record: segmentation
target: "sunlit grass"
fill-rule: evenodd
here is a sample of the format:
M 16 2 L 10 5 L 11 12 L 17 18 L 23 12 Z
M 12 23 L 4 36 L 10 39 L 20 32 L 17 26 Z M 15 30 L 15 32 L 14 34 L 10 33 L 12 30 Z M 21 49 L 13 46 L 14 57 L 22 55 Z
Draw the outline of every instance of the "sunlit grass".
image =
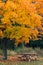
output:
M 22 61 L 24 62 L 18 61 L 20 62 L 0 62 L 0 65 L 43 65 L 43 61 L 36 61 L 26 62 Z

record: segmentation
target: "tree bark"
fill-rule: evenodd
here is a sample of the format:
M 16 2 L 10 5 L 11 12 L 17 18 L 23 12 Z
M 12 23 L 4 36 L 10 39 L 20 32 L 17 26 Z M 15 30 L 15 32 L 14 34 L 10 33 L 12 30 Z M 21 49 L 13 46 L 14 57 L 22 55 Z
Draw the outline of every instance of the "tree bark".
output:
M 3 60 L 7 60 L 7 46 L 6 39 L 4 39 L 3 43 L 4 41 L 3 46 L 3 50 L 2 54 L 3 56 Z

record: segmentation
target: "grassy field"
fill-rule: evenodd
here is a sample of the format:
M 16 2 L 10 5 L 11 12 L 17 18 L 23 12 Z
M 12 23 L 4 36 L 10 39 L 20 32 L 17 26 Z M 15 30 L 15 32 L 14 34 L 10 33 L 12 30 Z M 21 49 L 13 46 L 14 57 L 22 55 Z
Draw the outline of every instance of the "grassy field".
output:
M 30 62 L 26 61 L 28 62 L 24 61 L 16 61 L 18 62 L 10 61 L 0 61 L 0 65 L 43 65 L 43 49 L 35 48 L 37 49 L 27 48 L 18 48 L 15 50 L 7 50 L 7 55 L 10 56 L 14 56 L 16 54 L 23 53 L 27 52 L 25 53 L 32 53 L 30 52 L 34 53 L 32 52 L 39 54 L 37 55 L 41 58 L 40 61 L 32 61 Z M 0 48 L 0 55 L 2 55 L 2 50 Z
M 0 62 L 0 65 L 43 65 L 43 61 L 36 61 L 26 62 L 22 61 L 24 62 L 18 61 L 20 62 Z

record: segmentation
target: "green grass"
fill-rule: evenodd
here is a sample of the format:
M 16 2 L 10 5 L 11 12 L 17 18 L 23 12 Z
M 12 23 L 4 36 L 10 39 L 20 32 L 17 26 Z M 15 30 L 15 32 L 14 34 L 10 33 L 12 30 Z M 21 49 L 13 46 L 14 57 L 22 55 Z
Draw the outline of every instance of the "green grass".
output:
M 0 55 L 2 55 L 2 50 L 0 48 Z
M 0 62 L 0 65 L 43 65 L 43 62 L 41 61 L 37 61 L 27 62 L 23 62 L 25 61 L 21 62 L 20 61 L 18 62 Z

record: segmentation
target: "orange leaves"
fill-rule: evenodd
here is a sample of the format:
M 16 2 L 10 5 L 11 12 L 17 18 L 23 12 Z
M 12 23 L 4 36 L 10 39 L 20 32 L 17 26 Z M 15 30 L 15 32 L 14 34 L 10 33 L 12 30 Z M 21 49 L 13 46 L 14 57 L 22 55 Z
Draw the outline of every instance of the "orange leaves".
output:
M 10 20 L 9 19 L 5 17 L 6 18 L 4 18 L 1 20 L 3 24 L 10 24 Z
M 33 30 L 33 32 L 32 32 L 35 37 L 38 35 L 38 31 L 37 30 Z
M 14 8 L 14 3 L 13 2 L 8 0 L 5 5 L 4 9 L 8 11 L 12 9 L 13 6 Z
M 5 3 L 1 1 L 0 2 L 0 8 L 3 8 L 1 9 L 3 10 L 0 9 L 0 15 L 4 15 L 3 16 L 1 19 L 2 24 L 6 24 L 6 30 L 2 31 L 4 32 L 4 36 L 9 37 L 11 39 L 16 38 L 14 39 L 20 40 L 17 42 L 21 42 L 21 40 L 27 42 L 25 43 L 29 42 L 29 39 L 31 39 L 35 37 L 36 39 L 37 37 L 37 36 L 40 31 L 37 30 L 40 29 L 42 29 L 42 24 L 43 24 L 41 20 L 42 20 L 42 16 L 40 16 L 43 15 L 43 7 L 42 9 L 43 5 L 42 0 L 7 0 L 6 3 Z M 38 28 L 38 29 L 34 29 L 37 28 Z M 40 15 L 38 14 L 42 14 Z M 5 34 L 5 32 L 6 32 L 6 33 Z M 0 32 L 0 34 L 1 34 L 1 33 Z M 31 37 L 31 35 L 32 35 L 32 36 Z
M 38 3 L 35 4 L 36 10 L 39 14 L 43 14 L 43 0 L 37 0 L 36 2 Z
M 21 2 L 21 6 L 22 6 L 27 10 L 29 11 L 27 12 L 35 12 L 35 8 L 33 4 L 29 3 L 32 1 L 30 0 L 24 0 L 26 1 L 22 0 Z
M 0 31 L 0 37 L 3 37 L 3 34 L 1 30 Z
M 0 9 L 3 9 L 5 2 L 4 4 L 1 0 L 0 2 Z
M 41 7 L 38 11 L 39 13 L 43 15 L 43 7 Z

